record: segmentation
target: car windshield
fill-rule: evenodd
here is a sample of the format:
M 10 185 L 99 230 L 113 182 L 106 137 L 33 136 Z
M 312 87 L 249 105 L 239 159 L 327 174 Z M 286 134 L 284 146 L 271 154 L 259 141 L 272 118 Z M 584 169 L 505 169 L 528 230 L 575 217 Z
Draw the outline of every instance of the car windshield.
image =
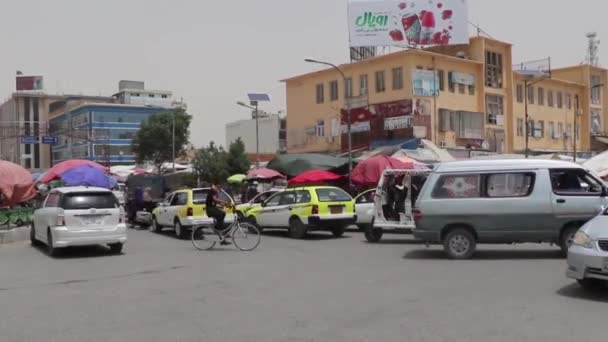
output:
M 96 193 L 92 192 L 90 193 L 69 193 L 64 196 L 61 208 L 69 210 L 89 209 L 93 208 L 98 209 L 110 209 L 118 207 L 118 203 L 116 198 L 112 192 L 100 192 Z
M 205 204 L 206 202 L 207 197 L 209 193 L 209 190 L 197 190 L 193 191 L 193 204 Z
M 321 188 L 316 190 L 317 196 L 320 202 L 342 202 L 351 201 L 352 199 L 350 195 L 341 189 L 337 188 Z

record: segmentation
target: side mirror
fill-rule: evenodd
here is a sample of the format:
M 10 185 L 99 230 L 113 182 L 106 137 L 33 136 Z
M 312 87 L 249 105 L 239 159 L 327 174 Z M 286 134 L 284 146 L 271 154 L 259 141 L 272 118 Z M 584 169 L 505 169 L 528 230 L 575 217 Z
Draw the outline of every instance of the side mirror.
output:
M 267 203 L 266 202 L 262 202 L 260 203 L 261 207 L 266 207 L 267 205 Z

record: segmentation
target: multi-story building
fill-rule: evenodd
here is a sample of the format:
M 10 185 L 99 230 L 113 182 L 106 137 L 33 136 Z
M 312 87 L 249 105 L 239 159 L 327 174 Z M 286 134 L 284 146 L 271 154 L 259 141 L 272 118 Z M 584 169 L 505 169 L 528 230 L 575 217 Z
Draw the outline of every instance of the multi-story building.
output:
M 353 149 L 366 148 L 390 144 L 396 145 L 414 138 L 425 138 L 454 151 L 480 150 L 497 153 L 525 152 L 526 140 L 521 128 L 525 114 L 522 90 L 526 74 L 513 68 L 511 44 L 483 37 L 472 37 L 468 45 L 440 46 L 423 50 L 412 49 L 379 56 L 354 63 L 339 66 L 346 78 L 345 82 L 335 69 L 327 69 L 285 79 L 287 95 L 287 139 L 289 152 L 312 152 L 343 151 L 347 149 L 346 121 L 350 115 Z M 543 104 L 529 103 L 528 110 L 530 124 L 528 146 L 533 153 L 546 151 L 571 152 L 574 148 L 573 134 L 568 132 L 569 123 L 573 133 L 576 127 L 581 133 L 576 145 L 578 151 L 590 151 L 590 112 L 594 107 L 589 104 L 590 84 L 597 84 L 598 80 L 582 75 L 577 80 L 558 69 L 551 77 L 537 78 L 528 93 L 538 95 L 538 89 L 542 88 Z M 574 120 L 576 98 L 580 108 L 576 126 Z M 602 75 L 600 85 L 607 74 L 605 69 L 592 68 Z M 553 106 L 548 104 L 550 90 Z M 344 110 L 348 101 L 349 110 Z
M 274 154 L 286 152 L 286 119 L 277 114 L 263 115 L 258 118 L 259 154 Z M 239 138 L 243 141 L 247 154 L 254 155 L 256 152 L 256 122 L 254 113 L 254 118 L 250 119 L 239 120 L 226 124 L 226 147 Z

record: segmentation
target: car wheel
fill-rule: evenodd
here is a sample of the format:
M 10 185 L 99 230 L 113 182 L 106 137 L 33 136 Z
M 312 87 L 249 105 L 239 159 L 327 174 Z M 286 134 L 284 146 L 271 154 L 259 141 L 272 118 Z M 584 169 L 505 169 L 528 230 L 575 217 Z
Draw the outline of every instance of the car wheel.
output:
M 149 227 L 149 230 L 152 232 L 156 233 L 160 233 L 162 229 L 158 223 L 156 217 L 153 217 L 152 223 Z
M 39 242 L 36 238 L 35 234 L 36 234 L 35 230 L 35 226 L 33 222 L 32 222 L 30 230 L 30 238 L 31 244 L 32 246 L 36 246 L 40 243 Z
M 597 290 L 603 288 L 606 284 L 605 282 L 598 279 L 579 279 L 581 280 L 577 280 L 577 281 L 581 287 L 582 287 L 586 290 Z
M 372 226 L 374 225 L 367 225 L 364 230 L 365 236 L 368 242 L 372 243 L 376 243 L 380 241 L 383 235 L 383 229 L 381 228 L 376 228 Z
M 186 239 L 188 236 L 188 229 L 187 229 L 182 225 L 178 219 L 176 219 L 175 222 L 174 227 L 175 233 L 178 239 Z
M 244 222 L 245 218 L 242 212 L 238 211 L 236 213 L 238 220 L 242 222 L 243 220 Z
M 339 238 L 343 236 L 345 232 L 346 228 L 347 227 L 341 226 L 339 227 L 335 227 L 331 229 L 332 233 L 335 238 Z
M 253 216 L 248 216 L 245 221 L 255 226 L 259 232 L 260 233 L 264 232 L 263 231 L 263 227 L 260 226 L 257 222 L 256 218 Z
M 561 234 L 560 239 L 559 245 L 561 249 L 561 252 L 564 257 L 566 257 L 568 253 L 568 250 L 572 244 L 574 237 L 579 229 L 579 227 L 577 226 L 569 226 L 564 229 Z
M 446 253 L 450 259 L 470 259 L 473 255 L 475 251 L 476 247 L 476 241 L 474 236 L 469 230 L 465 229 L 453 229 L 445 236 L 443 244 L 444 244 L 444 249 Z
M 303 239 L 306 237 L 307 233 L 307 228 L 299 218 L 292 218 L 289 223 L 289 236 L 295 239 Z
M 56 257 L 58 254 L 58 250 L 54 245 L 51 231 L 52 230 L 48 229 L 47 240 L 47 254 L 52 257 Z

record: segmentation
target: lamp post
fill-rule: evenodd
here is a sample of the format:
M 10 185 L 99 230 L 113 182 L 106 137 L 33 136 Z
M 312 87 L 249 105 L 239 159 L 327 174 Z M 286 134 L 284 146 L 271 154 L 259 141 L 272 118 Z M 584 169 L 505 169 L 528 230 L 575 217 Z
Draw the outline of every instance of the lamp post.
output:
M 260 168 L 260 160 L 259 153 L 260 155 L 259 146 L 259 99 L 255 99 L 257 100 L 252 100 L 251 101 L 252 106 L 248 105 L 242 101 L 238 101 L 236 104 L 243 107 L 253 110 L 255 114 L 256 134 L 256 168 Z M 250 98 L 251 99 L 251 95 L 253 95 L 253 94 L 249 94 Z
M 352 141 L 351 121 L 350 108 L 350 95 L 347 88 L 347 79 L 343 71 L 339 67 L 334 64 L 327 62 L 317 60 L 313 59 L 305 59 L 305 62 L 325 65 L 333 68 L 340 74 L 343 79 L 344 91 L 345 96 L 344 97 L 345 109 L 347 117 L 347 128 L 348 150 L 348 183 L 350 189 L 352 182 Z
M 173 111 L 172 116 L 172 170 L 174 174 L 176 171 L 175 160 L 176 156 L 175 145 L 175 117 L 176 113 L 177 112 Z

